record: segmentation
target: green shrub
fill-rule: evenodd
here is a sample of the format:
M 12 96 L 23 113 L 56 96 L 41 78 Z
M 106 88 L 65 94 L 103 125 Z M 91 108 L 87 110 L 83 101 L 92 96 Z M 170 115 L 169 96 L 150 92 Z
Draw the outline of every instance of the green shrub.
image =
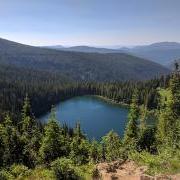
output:
M 112 130 L 109 133 L 102 137 L 102 141 L 101 142 L 103 146 L 102 151 L 103 151 L 102 154 L 105 155 L 105 159 L 108 161 L 113 161 L 118 159 L 122 159 L 123 158 L 122 145 L 120 138 L 118 134 Z
M 72 159 L 75 164 L 81 165 L 85 164 L 89 162 L 90 147 L 90 143 L 86 140 L 85 139 L 81 139 L 78 137 L 74 137 L 71 143 L 70 148 L 71 146 L 70 159 Z
M 51 168 L 54 172 L 57 179 L 62 180 L 60 179 L 65 180 L 74 180 L 79 179 L 79 177 L 75 167 L 72 161 L 72 160 L 65 158 L 58 158 L 58 159 L 52 162 L 51 164 Z
M 48 180 L 54 180 L 56 179 L 53 171 L 49 169 L 42 167 L 37 167 L 33 170 L 32 170 L 30 175 L 23 179 L 24 180 L 37 180 L 35 179 L 41 180 L 39 179 Z
M 17 165 L 15 164 L 10 167 L 10 172 L 13 177 L 17 178 L 18 177 L 19 178 L 24 177 L 30 174 L 30 170 L 28 169 L 29 168 L 23 165 Z
M 164 173 L 171 173 L 171 174 L 175 173 L 179 173 L 180 171 L 180 165 L 179 161 L 180 157 L 180 152 L 178 151 L 174 152 L 167 150 L 169 149 L 164 149 L 164 151 L 157 155 L 150 154 L 149 152 L 144 151 L 140 153 L 139 152 L 135 152 L 131 153 L 130 158 L 132 159 L 140 165 L 146 165 L 148 168 L 148 173 L 152 175 Z
M 79 165 L 81 166 L 76 166 L 76 171 L 79 177 L 79 179 L 88 180 L 92 179 L 92 177 L 94 173 L 95 165 L 92 163 L 87 163 L 89 164 Z
M 4 169 L 0 171 L 0 180 L 6 180 L 13 179 L 13 176 L 10 174 L 11 173 L 6 170 Z
M 31 173 L 31 172 L 26 166 L 22 165 L 17 165 L 16 164 L 12 165 L 9 169 L 5 169 L 0 171 L 0 179 L 3 180 L 7 180 L 20 179 L 18 180 L 23 179 Z

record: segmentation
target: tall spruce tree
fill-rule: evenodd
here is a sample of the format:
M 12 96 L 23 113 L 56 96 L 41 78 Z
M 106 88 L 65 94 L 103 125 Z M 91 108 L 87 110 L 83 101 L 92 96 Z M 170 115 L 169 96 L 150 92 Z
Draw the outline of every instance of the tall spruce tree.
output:
M 80 122 L 77 122 L 75 127 L 74 129 L 74 133 L 71 144 L 70 145 L 71 152 L 70 153 L 71 160 L 72 158 L 74 162 L 78 164 L 83 164 L 88 162 L 90 157 L 90 151 L 89 153 L 90 148 L 90 144 L 88 140 L 87 140 L 85 135 L 83 133 L 81 129 Z
M 131 149 L 136 147 L 137 142 L 138 138 L 138 121 L 139 115 L 138 98 L 138 91 L 137 88 L 134 92 L 133 96 L 132 97 L 132 101 L 130 106 L 130 110 L 128 116 L 128 121 L 124 135 L 124 137 L 123 142 L 126 147 Z
M 33 114 L 32 113 L 31 108 L 30 101 L 28 97 L 28 95 L 25 96 L 27 97 L 25 97 L 23 106 L 21 116 L 22 116 L 21 125 L 21 133 L 26 133 L 31 134 L 31 132 L 36 123 L 35 122 L 35 118 Z
M 102 136 L 102 140 L 101 143 L 103 144 L 105 152 L 105 157 L 107 161 L 112 161 L 116 160 L 120 158 L 122 158 L 122 144 L 120 138 L 118 134 L 112 130 L 108 133 L 108 134 L 103 137 Z
M 167 146 L 174 148 L 180 147 L 180 77 L 178 69 L 177 70 L 178 66 L 176 66 L 176 70 L 172 73 L 169 85 L 170 86 L 166 89 L 162 89 L 159 91 L 160 95 L 160 101 L 159 116 L 159 120 L 157 128 L 157 139 L 160 146 L 164 145 Z
M 74 136 L 80 139 L 85 139 L 85 135 L 83 133 L 81 129 L 81 125 L 79 121 L 78 121 L 75 126 L 74 131 Z
M 57 121 L 54 108 L 52 108 L 50 117 L 46 125 L 44 130 L 45 130 L 41 145 L 39 152 L 40 158 L 41 161 L 45 163 L 49 163 L 59 157 L 61 157 L 67 155 L 66 151 L 67 151 L 66 143 L 62 132 L 62 129 Z
M 90 150 L 90 157 L 92 162 L 97 163 L 102 157 L 101 153 L 102 149 L 101 145 L 94 139 L 93 139 L 91 143 Z
M 20 143 L 20 135 L 17 130 L 18 129 L 14 127 L 11 119 L 8 114 L 7 116 L 6 114 L 5 120 L 3 124 L 0 124 L 0 156 L 1 154 L 0 162 L 0 166 L 9 166 L 15 163 L 21 162 L 22 158 L 22 153 L 21 148 L 22 150 Z
M 38 150 L 40 146 L 41 134 L 38 126 L 34 116 L 31 110 L 31 106 L 30 101 L 27 95 L 26 95 L 23 106 L 22 111 L 22 116 L 20 132 L 21 132 L 21 141 L 23 145 L 23 163 L 29 167 L 33 167 L 36 165 L 37 161 L 38 154 Z
M 144 103 L 141 107 L 140 112 L 140 127 L 139 125 L 140 129 L 140 133 L 143 133 L 145 131 L 146 127 L 146 122 L 148 107 L 147 108 L 148 102 L 148 94 L 146 91 L 146 95 L 145 98 Z

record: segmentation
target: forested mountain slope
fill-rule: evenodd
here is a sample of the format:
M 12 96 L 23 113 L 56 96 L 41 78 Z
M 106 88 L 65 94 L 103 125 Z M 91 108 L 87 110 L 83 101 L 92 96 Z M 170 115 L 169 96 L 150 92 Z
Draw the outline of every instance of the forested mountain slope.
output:
M 27 93 L 30 99 L 31 99 L 32 109 L 36 117 L 45 113 L 50 110 L 51 106 L 64 100 L 75 96 L 88 95 L 97 95 L 105 97 L 114 101 L 119 102 L 123 104 L 129 104 L 132 96 L 133 90 L 137 87 L 141 89 L 139 99 L 139 103 L 142 104 L 146 98 L 146 94 L 148 91 L 148 95 L 147 106 L 150 108 L 155 108 L 157 104 L 157 98 L 156 87 L 165 87 L 167 84 L 169 76 L 151 80 L 145 81 L 130 81 L 109 83 L 87 82 L 75 82 L 70 80 L 66 77 L 58 73 L 32 69 L 28 68 L 16 67 L 9 65 L 0 65 L 0 121 L 4 115 L 8 112 L 12 113 L 13 115 L 17 114 L 21 111 L 22 103 L 24 98 Z
M 40 93 L 49 93 L 51 100 L 54 96 L 49 92 L 39 91 L 43 86 L 38 90 L 38 82 L 34 87 L 33 102 L 26 95 L 22 105 L 22 109 L 17 118 L 7 113 L 0 123 L 0 179 L 8 180 L 11 179 L 50 179 L 54 180 L 61 179 L 106 179 L 108 176 L 110 180 L 116 178 L 131 179 L 143 178 L 150 179 L 178 179 L 180 170 L 179 158 L 180 136 L 179 138 L 180 127 L 180 78 L 178 68 L 169 77 L 153 80 L 146 83 L 141 82 L 134 84 L 127 82 L 123 84 L 118 83 L 100 84 L 87 83 L 80 87 L 73 88 L 68 92 L 85 92 L 85 88 L 89 88 L 97 94 L 98 88 L 104 97 L 109 94 L 110 98 L 117 98 L 118 94 L 114 94 L 114 89 L 118 90 L 117 92 L 121 94 L 125 84 L 128 92 L 131 87 L 131 101 L 127 124 L 125 129 L 124 136 L 120 137 L 117 133 L 112 130 L 109 132 L 98 141 L 88 139 L 82 131 L 79 123 L 73 128 L 61 124 L 56 117 L 55 109 L 53 107 L 47 123 L 43 125 L 37 122 L 31 109 L 30 101 L 33 103 L 36 98 L 40 100 L 44 95 Z M 148 107 L 148 103 L 155 100 L 152 95 L 152 89 L 158 96 L 159 100 L 156 107 L 152 109 Z M 17 95 L 29 84 L 27 83 L 22 86 L 14 89 Z M 48 80 L 47 76 L 44 80 L 42 75 L 42 81 L 37 81 L 41 84 Z M 53 93 L 58 93 L 59 87 L 54 87 Z M 148 120 L 158 122 L 151 125 L 148 124 Z M 8 85 L 12 87 L 8 90 L 13 90 L 13 86 L 17 83 L 11 84 Z M 65 89 L 59 94 L 68 93 Z M 56 82 L 56 78 L 52 76 L 52 80 Z M 143 103 L 138 102 L 144 97 Z M 33 77 L 34 73 L 28 72 Z M 13 69 L 11 74 L 15 76 Z M 27 75 L 26 70 L 23 74 Z M 144 175 L 146 173 L 152 176 Z M 144 90 L 145 94 L 141 94 Z M 38 92 L 38 96 L 34 96 Z M 13 93 L 9 93 L 12 97 Z M 47 100 L 47 96 L 43 99 Z
M 148 45 L 136 46 L 131 48 L 125 47 L 124 47 L 117 49 L 102 48 L 86 46 L 74 46 L 70 47 L 56 46 L 48 46 L 45 48 L 49 48 L 58 50 L 71 51 L 78 52 L 105 53 L 125 53 L 133 55 L 139 57 L 151 60 L 152 61 L 166 66 L 176 59 L 179 59 L 180 57 L 180 43 L 174 42 L 157 42 L 159 43 L 155 43 Z
M 157 75 L 169 73 L 169 70 L 160 65 L 156 63 L 123 53 L 110 53 L 106 54 L 94 53 L 68 52 L 49 49 L 46 49 L 24 45 L 2 39 L 0 39 L 0 64 L 14 65 L 20 67 L 26 67 L 35 69 L 40 70 L 44 70 L 52 72 L 57 72 L 69 77 L 71 79 L 80 81 L 84 80 L 93 81 L 121 81 L 133 79 L 140 80 L 149 79 Z
M 122 51 L 118 49 L 114 49 L 104 48 L 99 47 L 85 46 L 76 46 L 68 47 L 64 47 L 60 45 L 56 45 L 58 46 L 43 46 L 46 48 L 54 49 L 58 50 L 69 51 L 79 52 L 92 53 L 122 53 L 124 52 L 122 49 Z
M 180 43 L 172 42 L 161 42 L 159 43 L 155 43 L 150 45 L 144 46 L 138 46 L 134 48 L 130 49 L 129 49 L 125 52 L 129 53 L 128 52 L 136 56 L 148 59 L 163 65 L 167 65 L 166 66 L 171 62 L 175 60 L 180 58 Z

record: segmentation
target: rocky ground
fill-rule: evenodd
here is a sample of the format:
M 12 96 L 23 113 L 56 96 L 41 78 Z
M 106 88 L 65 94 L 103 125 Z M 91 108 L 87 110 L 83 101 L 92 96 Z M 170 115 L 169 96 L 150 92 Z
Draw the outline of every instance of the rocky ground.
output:
M 180 174 L 176 175 L 164 175 L 150 176 L 146 174 L 147 168 L 146 166 L 138 166 L 135 162 L 128 160 L 126 161 L 116 161 L 109 163 L 99 163 L 97 166 L 97 172 L 98 172 L 100 177 L 96 178 L 93 179 L 96 180 L 101 180 L 99 179 L 106 180 L 180 180 Z

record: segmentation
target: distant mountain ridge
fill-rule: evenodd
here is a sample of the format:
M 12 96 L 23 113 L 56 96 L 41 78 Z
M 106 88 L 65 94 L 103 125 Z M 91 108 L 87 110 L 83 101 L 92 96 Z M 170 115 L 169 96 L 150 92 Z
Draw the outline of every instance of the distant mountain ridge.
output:
M 163 42 L 159 43 L 155 43 L 147 46 L 140 46 L 130 49 L 127 51 L 125 52 L 129 53 L 128 52 L 136 56 L 148 59 L 166 66 L 173 61 L 180 58 L 180 43 L 172 42 Z
M 93 52 L 100 53 L 126 53 L 150 60 L 166 66 L 167 66 L 173 61 L 176 59 L 180 59 L 180 43 L 174 42 L 157 42 L 159 43 L 155 43 L 148 45 L 136 46 L 132 48 L 125 47 L 117 49 L 99 48 L 95 47 L 83 46 L 76 46 L 65 48 L 67 47 L 61 47 L 63 46 L 57 48 L 56 46 L 51 47 L 47 47 L 47 48 L 51 48 L 59 50 L 70 51 L 82 52 L 86 52 L 95 53 Z
M 59 45 L 55 46 L 44 46 L 42 47 L 53 49 L 60 50 L 69 51 L 78 52 L 93 53 L 120 53 L 121 51 L 121 53 L 125 52 L 118 49 L 112 49 L 95 47 L 87 46 L 78 46 L 66 47 Z
M 124 53 L 90 53 L 67 51 L 57 50 L 30 46 L 2 39 L 0 39 L 0 64 L 11 65 L 19 67 L 28 68 L 59 73 L 73 80 L 82 81 L 96 81 L 100 82 L 105 81 L 114 81 L 137 80 L 141 80 L 150 79 L 157 75 L 170 73 L 168 69 L 156 63 Z

